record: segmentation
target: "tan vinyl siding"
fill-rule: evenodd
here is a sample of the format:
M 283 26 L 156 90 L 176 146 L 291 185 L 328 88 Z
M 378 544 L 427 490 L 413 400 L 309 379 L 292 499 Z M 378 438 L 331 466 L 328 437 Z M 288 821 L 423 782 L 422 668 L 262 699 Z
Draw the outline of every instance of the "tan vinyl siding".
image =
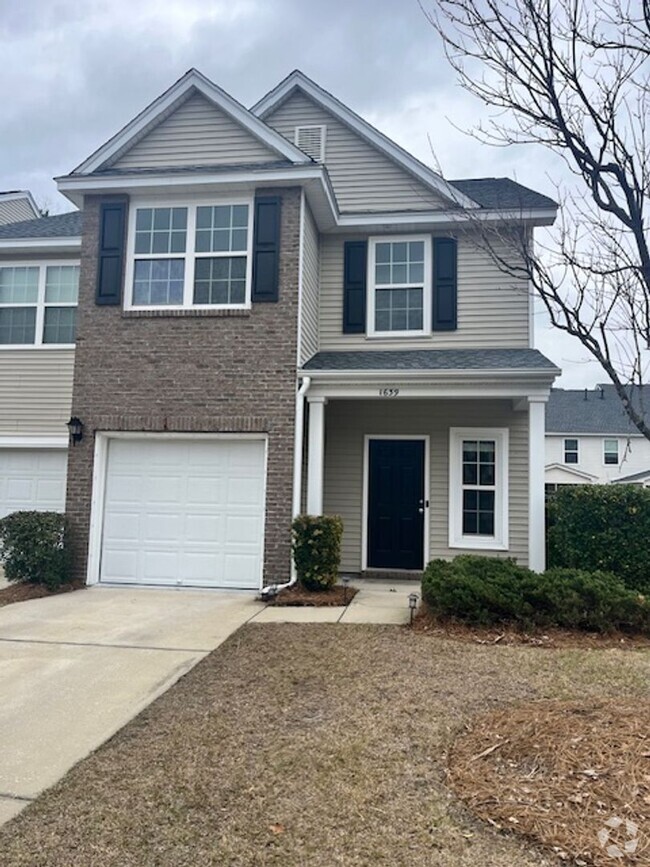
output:
M 320 272 L 320 350 L 348 350 L 373 349 L 529 347 L 529 309 L 528 288 L 525 280 L 517 282 L 500 272 L 486 251 L 479 249 L 468 237 L 460 237 L 458 247 L 458 329 L 450 332 L 436 332 L 424 337 L 400 338 L 368 338 L 364 335 L 342 334 L 344 242 L 352 238 L 324 234 L 321 239 Z
M 342 515 L 344 526 L 341 567 L 343 571 L 360 572 L 361 566 L 364 441 L 364 435 L 428 435 L 430 439 L 430 508 L 429 512 L 430 552 L 427 558 L 450 557 L 469 552 L 448 547 L 449 457 L 449 428 L 454 427 L 509 428 L 509 550 L 505 552 L 474 551 L 473 553 L 515 557 L 521 564 L 526 565 L 528 556 L 528 416 L 526 412 L 514 412 L 510 401 L 484 400 L 401 400 L 388 403 L 384 401 L 333 401 L 326 405 L 325 493 L 325 513 Z
M 35 219 L 38 215 L 35 214 L 29 202 L 26 198 L 18 198 L 14 199 L 0 200 L 0 225 L 4 225 L 17 222 Z
M 279 156 L 203 96 L 196 94 L 185 102 L 116 161 L 114 167 L 119 168 L 151 168 L 171 166 L 249 164 L 279 160 Z
M 304 363 L 318 351 L 319 331 L 319 233 L 309 206 L 305 200 L 304 207 L 303 263 L 302 288 L 301 335 L 300 363 Z
M 70 417 L 74 360 L 74 350 L 0 349 L 0 435 L 49 436 L 65 436 L 67 432 L 65 425 Z
M 294 144 L 296 126 L 309 125 L 326 125 L 325 156 L 324 162 L 328 170 L 341 212 L 356 212 L 426 210 L 439 209 L 449 205 L 443 199 L 404 169 L 399 166 L 332 115 L 301 93 L 294 93 L 264 120 Z

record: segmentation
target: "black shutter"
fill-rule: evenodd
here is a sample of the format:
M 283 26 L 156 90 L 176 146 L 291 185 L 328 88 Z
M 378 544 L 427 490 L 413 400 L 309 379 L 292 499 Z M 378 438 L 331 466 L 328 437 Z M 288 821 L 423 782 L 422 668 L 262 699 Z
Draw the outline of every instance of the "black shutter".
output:
M 125 226 L 127 207 L 126 200 L 115 202 L 105 202 L 100 205 L 99 224 L 98 266 L 96 290 L 96 305 L 120 305 L 122 296 L 123 268 L 125 237 Z
M 452 238 L 433 238 L 433 331 L 445 331 L 456 330 L 457 326 L 457 241 Z
M 365 333 L 366 327 L 366 282 L 367 260 L 367 241 L 351 241 L 344 243 L 343 325 L 343 333 Z
M 260 196 L 255 199 L 252 278 L 252 301 L 257 302 L 277 302 L 279 298 L 279 269 L 281 196 Z

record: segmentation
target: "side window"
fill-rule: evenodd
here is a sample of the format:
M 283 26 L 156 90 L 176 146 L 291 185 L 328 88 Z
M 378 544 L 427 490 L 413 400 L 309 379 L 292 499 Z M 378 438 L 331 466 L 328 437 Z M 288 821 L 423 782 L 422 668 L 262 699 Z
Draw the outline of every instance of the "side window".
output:
M 79 269 L 78 264 L 60 263 L 46 264 L 23 264 L 0 267 L 0 345 L 20 347 L 37 346 L 71 346 L 75 344 L 76 328 L 76 311 L 78 299 Z
M 579 464 L 579 442 L 577 438 L 568 438 L 564 440 L 564 464 Z
M 604 463 L 606 465 L 619 465 L 619 444 L 617 439 L 604 439 L 603 443 Z

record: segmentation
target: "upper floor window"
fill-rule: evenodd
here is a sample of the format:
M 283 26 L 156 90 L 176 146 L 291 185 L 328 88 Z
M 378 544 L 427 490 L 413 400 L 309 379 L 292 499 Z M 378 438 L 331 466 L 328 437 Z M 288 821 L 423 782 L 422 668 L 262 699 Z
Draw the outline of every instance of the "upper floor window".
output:
M 137 205 L 131 209 L 127 271 L 127 306 L 135 308 L 178 308 L 249 307 L 251 298 L 252 202 L 208 202 L 189 205 Z
M 423 335 L 430 332 L 431 312 L 431 238 L 426 236 L 402 237 L 396 238 L 374 238 L 369 241 L 368 310 L 368 334 L 379 336 Z
M 78 298 L 79 264 L 53 262 L 34 264 L 16 264 L 0 266 L 0 345 L 7 347 L 48 346 L 73 346 L 75 341 L 76 310 Z
M 604 439 L 603 443 L 604 465 L 618 465 L 619 461 L 619 446 L 618 439 Z
M 575 438 L 568 438 L 564 440 L 564 464 L 579 464 L 579 441 Z

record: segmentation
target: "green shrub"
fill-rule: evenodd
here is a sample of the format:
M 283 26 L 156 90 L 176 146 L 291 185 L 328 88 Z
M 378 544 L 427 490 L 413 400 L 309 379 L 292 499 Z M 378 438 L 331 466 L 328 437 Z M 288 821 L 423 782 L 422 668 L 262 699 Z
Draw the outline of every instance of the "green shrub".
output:
M 552 568 L 544 574 L 537 574 L 519 566 L 512 560 L 463 555 L 451 561 L 434 560 L 426 567 L 422 584 L 422 595 L 430 610 L 436 614 L 476 625 L 492 625 L 511 624 L 526 628 L 558 626 L 566 628 L 605 631 L 617 629 L 650 633 L 650 603 L 646 598 L 628 588 L 611 573 Z
M 630 485 L 583 485 L 560 488 L 548 504 L 548 566 L 584 570 L 591 572 L 601 571 L 612 572 L 629 588 L 644 593 L 650 592 L 650 490 Z
M 339 516 L 322 516 L 300 515 L 293 521 L 293 555 L 299 581 L 307 590 L 322 591 L 331 588 L 335 583 L 339 574 L 341 542 L 343 530 L 343 522 Z
M 70 575 L 65 537 L 65 517 L 57 512 L 20 511 L 9 515 L 0 520 L 0 560 L 3 565 L 6 578 L 13 582 L 28 582 L 42 584 L 51 589 L 55 589 L 68 580 Z

